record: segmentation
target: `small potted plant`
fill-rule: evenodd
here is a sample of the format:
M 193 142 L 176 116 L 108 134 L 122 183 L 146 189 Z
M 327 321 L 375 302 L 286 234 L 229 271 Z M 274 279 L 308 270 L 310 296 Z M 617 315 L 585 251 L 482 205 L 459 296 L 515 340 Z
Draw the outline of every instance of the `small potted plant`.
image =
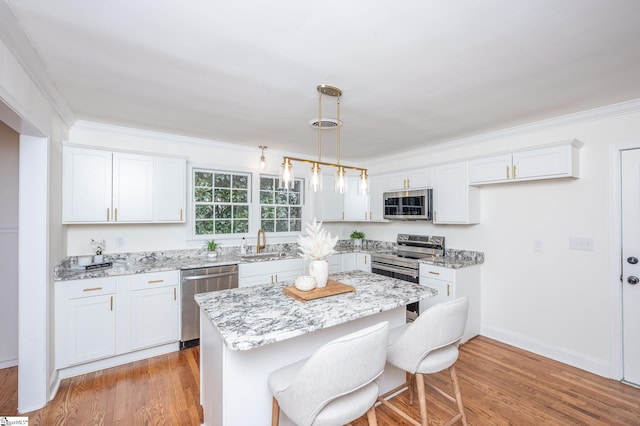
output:
M 93 239 L 91 239 L 91 246 L 95 254 L 93 257 L 93 263 L 102 263 L 104 260 L 103 254 L 105 247 L 105 241 L 103 240 L 98 241 Z
M 213 240 L 209 240 L 208 242 L 207 240 L 206 246 L 208 253 L 208 257 L 216 257 L 217 255 L 217 251 L 216 251 L 219 246 L 220 245 Z
M 354 243 L 354 248 L 361 248 L 362 246 L 362 241 L 365 237 L 365 234 L 360 231 L 356 230 L 351 233 L 350 238 L 353 239 Z

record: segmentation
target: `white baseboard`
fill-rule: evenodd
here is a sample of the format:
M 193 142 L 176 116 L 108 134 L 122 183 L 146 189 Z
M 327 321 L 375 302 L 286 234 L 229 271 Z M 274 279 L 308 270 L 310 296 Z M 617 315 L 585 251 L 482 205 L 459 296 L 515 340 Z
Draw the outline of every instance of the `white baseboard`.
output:
M 572 366 L 606 378 L 614 378 L 611 369 L 611 365 L 603 360 L 592 358 L 580 353 L 570 351 L 565 348 L 549 345 L 522 335 L 505 330 L 488 327 L 482 327 L 481 331 L 481 335 L 525 350 Z
M 18 359 L 10 359 L 12 360 L 1 361 L 0 364 L 0 369 L 8 368 L 13 367 L 18 365 Z
M 179 342 L 176 342 L 115 356 L 95 361 L 68 367 L 58 370 L 59 380 L 105 369 L 152 357 L 174 352 L 179 350 Z

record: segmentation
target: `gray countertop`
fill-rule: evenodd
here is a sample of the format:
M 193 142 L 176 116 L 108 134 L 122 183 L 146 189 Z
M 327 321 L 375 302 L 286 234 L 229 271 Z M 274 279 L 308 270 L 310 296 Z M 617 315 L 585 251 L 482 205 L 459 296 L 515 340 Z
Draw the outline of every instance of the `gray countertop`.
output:
M 284 293 L 284 287 L 294 283 L 289 282 L 226 290 L 195 295 L 196 301 L 220 333 L 227 347 L 232 350 L 248 350 L 368 316 L 400 307 L 437 294 L 435 289 L 380 275 L 359 271 L 331 274 L 330 278 L 355 287 L 355 292 L 341 294 L 308 301 L 304 303 L 295 300 Z

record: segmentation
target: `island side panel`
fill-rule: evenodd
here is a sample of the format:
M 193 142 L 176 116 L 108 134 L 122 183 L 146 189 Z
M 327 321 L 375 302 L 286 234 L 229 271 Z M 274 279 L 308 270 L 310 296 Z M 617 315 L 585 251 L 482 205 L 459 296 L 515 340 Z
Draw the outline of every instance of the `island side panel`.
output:
M 200 313 L 200 402 L 202 406 L 205 414 L 203 426 L 209 426 L 220 425 L 224 424 L 223 416 L 224 412 L 223 407 L 223 350 L 225 347 L 220 335 L 206 313 L 201 308 Z M 203 362 L 204 358 L 208 361 Z
M 406 306 L 402 307 L 376 314 L 279 342 L 244 351 L 232 351 L 222 344 L 222 380 L 216 379 L 223 383 L 213 385 L 202 382 L 205 425 L 222 425 L 226 426 L 247 425 L 270 425 L 272 401 L 272 396 L 268 388 L 267 381 L 269 374 L 276 369 L 308 357 L 325 343 L 342 336 L 382 321 L 389 321 L 391 329 L 405 323 Z M 388 364 L 380 382 L 381 394 L 403 383 L 405 378 L 404 372 Z M 201 369 L 209 370 L 208 364 L 220 362 L 215 352 L 205 348 L 201 355 Z M 208 325 L 201 328 L 201 346 L 203 338 L 206 342 L 214 342 L 215 338 L 204 336 L 205 334 L 218 333 L 210 321 Z M 221 399 L 223 414 L 217 411 L 219 406 L 217 402 L 208 401 L 209 398 Z M 280 424 L 281 426 L 294 424 L 282 414 Z M 215 374 L 203 376 L 203 380 L 216 380 Z M 215 390 L 222 386 L 223 397 L 218 396 Z

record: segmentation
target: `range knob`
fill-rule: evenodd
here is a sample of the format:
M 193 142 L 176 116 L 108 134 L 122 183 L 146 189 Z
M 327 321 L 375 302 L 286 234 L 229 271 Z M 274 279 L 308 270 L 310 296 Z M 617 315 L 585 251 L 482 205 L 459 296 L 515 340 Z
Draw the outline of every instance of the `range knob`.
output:
M 629 257 L 628 256 L 627 261 L 629 264 L 633 264 L 634 265 L 638 263 L 638 258 L 634 257 Z
M 630 284 L 635 285 L 639 283 L 640 281 L 640 279 L 638 277 L 634 276 L 630 276 L 627 278 L 627 282 Z

